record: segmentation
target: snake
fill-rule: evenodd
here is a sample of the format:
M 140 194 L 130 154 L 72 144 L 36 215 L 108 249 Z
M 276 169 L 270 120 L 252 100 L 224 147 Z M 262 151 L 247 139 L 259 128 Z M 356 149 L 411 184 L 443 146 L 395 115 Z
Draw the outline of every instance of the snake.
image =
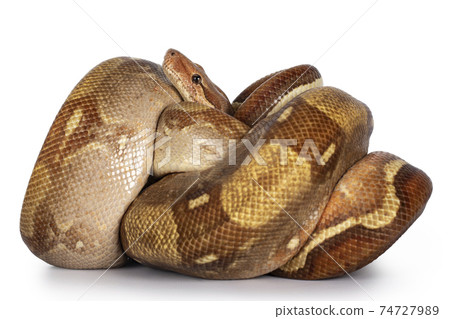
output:
M 380 151 L 367 153 L 374 123 L 371 111 L 365 104 L 340 89 L 323 85 L 322 76 L 313 65 L 300 65 L 270 74 L 251 84 L 231 102 L 226 95 L 207 75 L 204 69 L 177 50 L 168 49 L 162 65 L 142 59 L 121 56 L 104 61 L 87 73 L 70 93 L 56 116 L 39 154 L 26 191 L 20 218 L 20 233 L 25 244 L 34 255 L 53 266 L 74 269 L 106 269 L 123 266 L 132 261 L 152 267 L 208 279 L 245 279 L 267 274 L 294 279 L 321 279 L 341 276 L 366 266 L 390 248 L 421 214 L 432 192 L 432 182 L 424 172 L 392 154 Z

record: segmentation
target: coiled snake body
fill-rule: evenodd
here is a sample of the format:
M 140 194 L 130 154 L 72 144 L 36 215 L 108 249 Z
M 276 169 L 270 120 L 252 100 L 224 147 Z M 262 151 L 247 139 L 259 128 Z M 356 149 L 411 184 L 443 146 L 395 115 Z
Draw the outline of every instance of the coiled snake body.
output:
M 116 267 L 124 264 L 129 257 L 141 263 L 199 277 L 223 279 L 249 278 L 268 273 L 290 278 L 311 279 L 335 277 L 367 265 L 391 246 L 422 212 L 432 190 L 431 181 L 423 172 L 395 156 L 384 152 L 367 153 L 373 122 L 370 110 L 362 103 L 339 89 L 322 86 L 321 76 L 314 67 L 305 65 L 274 73 L 250 85 L 231 104 L 225 94 L 206 75 L 203 69 L 175 50 L 168 50 L 162 67 L 149 61 L 127 58 L 115 58 L 102 63 L 90 71 L 72 91 L 56 117 L 37 160 L 24 200 L 20 228 L 23 240 L 34 254 L 48 263 L 61 267 L 83 269 Z M 145 188 L 150 172 L 160 179 Z

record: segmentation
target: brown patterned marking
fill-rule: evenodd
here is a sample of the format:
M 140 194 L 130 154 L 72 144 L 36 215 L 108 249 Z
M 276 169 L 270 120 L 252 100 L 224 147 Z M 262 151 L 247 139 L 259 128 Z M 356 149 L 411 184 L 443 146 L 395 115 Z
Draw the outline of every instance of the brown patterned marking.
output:
M 155 150 L 155 163 L 164 163 L 164 165 L 154 167 L 154 176 L 162 176 L 168 173 L 180 172 L 197 171 L 205 169 L 214 165 L 226 155 L 225 153 L 228 149 L 228 141 L 233 140 L 239 140 L 248 130 L 247 126 L 229 115 L 206 106 L 190 102 L 183 102 L 176 105 L 171 105 L 164 110 L 159 119 L 158 124 L 157 134 L 161 139 L 170 138 L 166 142 Z M 205 139 L 218 142 L 217 146 L 194 146 L 195 139 Z M 165 162 L 166 156 L 170 151 L 170 162 Z M 196 159 L 200 161 L 193 161 L 195 153 Z
M 104 62 L 89 72 L 71 93 L 58 114 L 41 151 L 28 187 L 21 216 L 21 234 L 26 244 L 37 256 L 54 265 L 73 268 L 107 268 L 122 252 L 119 240 L 119 224 L 122 247 L 130 249 L 127 254 L 139 262 L 205 278 L 247 278 L 267 273 L 286 263 L 304 245 L 302 258 L 295 258 L 275 273 L 292 278 L 325 278 L 343 273 L 315 244 L 305 243 L 318 222 L 333 188 L 344 172 L 366 153 L 373 124 L 371 113 L 365 105 L 340 90 L 328 87 L 309 89 L 321 85 L 320 73 L 311 66 L 300 66 L 261 79 L 240 95 L 236 102 L 243 103 L 235 115 L 250 124 L 263 117 L 245 136 L 254 144 L 257 139 L 297 139 L 298 145 L 289 148 L 287 165 L 281 165 L 277 146 L 263 145 L 261 152 L 269 166 L 262 166 L 253 161 L 244 166 L 240 165 L 250 152 L 238 142 L 236 166 L 229 166 L 226 159 L 202 171 L 169 175 L 143 191 L 130 207 L 122 220 L 122 214 L 146 182 L 147 145 L 143 142 L 155 131 L 157 119 L 167 105 L 181 101 L 179 94 L 163 74 L 161 67 L 148 61 L 125 58 L 115 58 Z M 431 192 L 431 183 L 425 174 L 392 156 L 378 153 L 385 165 L 364 165 L 362 173 L 353 167 L 343 179 L 358 171 L 349 183 L 336 187 L 316 229 L 316 239 L 350 272 L 373 260 L 398 238 L 421 212 Z M 214 118 L 201 123 L 214 136 L 224 134 L 229 138 L 239 139 L 248 128 L 228 116 L 216 116 L 218 111 L 197 106 L 191 115 L 199 119 L 206 112 Z M 165 112 L 169 117 L 164 131 L 192 137 L 192 121 L 181 110 L 174 108 Z M 199 87 L 206 104 L 228 111 L 230 102 L 215 84 L 207 81 Z M 322 162 L 306 161 L 301 165 L 295 165 L 302 143 L 312 139 L 322 155 Z M 188 64 L 205 76 L 203 69 L 185 58 Z M 302 230 L 283 212 L 288 212 L 301 226 Z M 299 78 L 301 86 L 291 85 Z M 361 184 L 362 176 L 370 182 Z M 115 266 L 126 262 L 124 257 Z
M 65 132 L 65 136 L 71 135 L 73 132 L 79 125 L 83 115 L 83 111 L 80 109 L 76 109 L 72 115 L 70 117 L 66 124 L 66 126 L 64 130 Z
M 329 88 L 322 88 L 308 91 L 288 103 L 285 107 L 262 122 L 245 136 L 254 146 L 256 139 L 296 138 L 300 145 L 289 147 L 287 165 L 280 165 L 278 146 L 266 142 L 259 151 L 269 165 L 263 166 L 252 160 L 248 165 L 240 165 L 249 153 L 242 143 L 237 144 L 236 154 L 237 164 L 230 166 L 227 159 L 204 171 L 178 174 L 166 177 L 157 183 L 148 187 L 132 204 L 123 218 L 121 232 L 123 246 L 130 257 L 151 265 L 199 277 L 223 279 L 254 277 L 275 269 L 289 260 L 305 242 L 306 236 L 300 232 L 298 226 L 284 211 L 285 210 L 309 232 L 314 229 L 333 186 L 352 163 L 366 153 L 369 128 L 360 130 L 361 123 L 366 123 L 369 112 L 352 112 L 356 108 L 367 108 L 361 103 L 349 97 L 347 104 L 335 106 L 336 112 L 355 114 L 348 119 L 347 125 L 359 130 L 348 134 L 352 128 L 342 128 L 317 107 L 309 102 L 312 94 L 346 94 L 341 91 Z M 298 154 L 305 139 L 314 139 L 320 152 L 326 152 L 332 142 L 336 144 L 334 153 L 323 166 L 307 160 L 302 166 L 296 164 Z M 173 223 L 172 228 L 176 230 L 176 255 L 163 250 L 168 223 Z M 198 176 L 199 181 L 188 190 L 156 224 L 152 224 L 171 202 L 177 199 Z M 293 108 L 288 121 L 278 122 L 278 118 L 289 107 Z M 147 225 L 152 225 L 152 232 L 146 232 L 136 245 L 130 246 L 143 232 Z M 200 205 L 195 201 L 206 193 L 210 196 L 208 202 Z
M 280 71 L 267 75 L 251 84 L 245 89 L 234 99 L 232 103 L 232 107 L 234 111 L 235 112 L 248 97 L 251 93 L 252 93 L 265 82 L 269 79 L 273 77 L 283 71 Z
M 313 87 L 318 87 L 322 85 L 321 76 L 315 67 L 308 65 L 301 65 L 285 70 L 276 73 L 276 76 L 270 77 L 258 86 L 254 92 L 247 96 L 235 113 L 235 117 L 248 125 L 253 126 L 262 116 L 260 115 L 268 116 L 279 110 L 289 101 L 299 94 Z M 245 91 L 240 95 L 244 96 Z
M 318 87 L 321 87 L 323 84 L 322 78 L 317 78 L 312 82 L 297 86 L 296 87 L 294 86 L 291 91 L 289 91 L 283 96 L 278 97 L 276 101 L 274 101 L 274 104 L 270 110 L 267 114 L 267 116 L 269 116 L 279 111 L 285 105 L 291 100 L 298 95 L 310 89 Z
M 386 186 L 384 199 L 381 207 L 369 213 L 355 217 L 350 217 L 338 224 L 315 232 L 313 238 L 302 248 L 300 253 L 295 257 L 296 263 L 300 269 L 304 267 L 308 254 L 314 249 L 320 245 L 325 241 L 330 239 L 347 230 L 360 224 L 366 228 L 375 229 L 386 226 L 393 221 L 400 206 L 400 202 L 395 193 L 395 189 L 393 185 L 394 179 L 397 172 L 405 163 L 404 161 L 398 160 L 387 163 L 384 167 Z
M 337 185 L 323 214 L 313 234 L 314 240 L 310 240 L 292 260 L 274 273 L 279 276 L 302 279 L 317 279 L 333 277 L 345 274 L 340 265 L 348 272 L 361 268 L 374 260 L 393 244 L 406 230 L 421 213 L 431 193 L 431 183 L 428 177 L 421 171 L 393 155 L 381 152 L 376 152 L 368 155 L 349 170 Z M 333 261 L 328 254 L 332 255 Z
M 118 233 L 121 214 L 146 182 L 146 170 L 144 166 L 145 145 L 140 141 L 130 143 L 126 142 L 141 131 L 154 131 L 159 113 L 166 105 L 180 100 L 179 95 L 164 76 L 161 67 L 147 61 L 128 58 L 115 58 L 102 63 L 90 71 L 75 87 L 58 113 L 41 150 L 24 199 L 20 226 L 23 239 L 32 252 L 45 261 L 57 266 L 73 268 L 107 268 L 122 254 Z M 160 85 L 164 86 L 167 93 L 152 89 Z M 152 80 L 146 72 L 150 73 L 156 81 Z M 126 258 L 122 258 L 117 265 L 124 262 Z

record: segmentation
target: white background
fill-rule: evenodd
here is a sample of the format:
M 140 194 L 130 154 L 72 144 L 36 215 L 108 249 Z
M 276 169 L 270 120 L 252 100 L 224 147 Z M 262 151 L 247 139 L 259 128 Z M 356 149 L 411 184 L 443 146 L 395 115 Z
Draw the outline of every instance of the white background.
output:
M 0 6 L 1 58 L 1 165 L 2 229 L 0 233 L 2 246 L 2 303 L 15 310 L 31 314 L 63 310 L 66 316 L 76 316 L 81 309 L 123 316 L 126 310 L 153 308 L 145 314 L 150 317 L 157 313 L 188 315 L 197 310 L 197 316 L 210 316 L 204 309 L 215 309 L 214 316 L 224 316 L 237 311 L 249 312 L 260 309 L 259 317 L 274 317 L 273 307 L 288 300 L 307 305 L 315 301 L 356 301 L 405 304 L 437 304 L 445 311 L 447 300 L 450 222 L 448 205 L 449 117 L 449 8 L 445 1 L 260 1 L 256 2 L 228 1 L 221 3 L 210 1 L 111 1 L 61 0 L 3 2 Z M 108 272 L 88 289 L 102 271 L 74 271 L 54 268 L 37 259 L 24 245 L 19 235 L 19 220 L 22 201 L 35 160 L 56 113 L 75 84 L 96 64 L 111 57 L 128 55 L 161 63 L 165 51 L 171 47 L 176 48 L 204 67 L 209 75 L 232 99 L 251 82 L 271 72 L 303 63 L 313 64 L 321 71 L 325 84 L 341 88 L 367 104 L 372 110 L 375 122 L 370 149 L 392 152 L 425 171 L 433 180 L 434 192 L 422 216 L 391 249 L 370 265 L 352 275 L 363 289 L 348 277 L 322 281 L 296 281 L 267 276 L 251 280 L 231 281 L 209 281 L 151 269 L 137 265 Z M 248 303 L 224 304 L 172 303 L 134 304 L 112 303 L 52 304 L 57 300 L 75 300 L 80 297 L 84 300 L 279 300 L 275 303 Z

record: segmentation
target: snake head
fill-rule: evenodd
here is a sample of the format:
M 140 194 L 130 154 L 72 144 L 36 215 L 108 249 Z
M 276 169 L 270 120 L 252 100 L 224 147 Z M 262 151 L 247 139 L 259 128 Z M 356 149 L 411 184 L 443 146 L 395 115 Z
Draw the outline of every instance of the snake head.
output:
M 185 101 L 191 102 L 195 102 L 219 109 L 228 114 L 232 111 L 231 105 L 225 93 L 212 82 L 206 74 L 203 68 L 199 65 L 193 62 L 184 55 L 178 51 L 170 48 L 166 53 L 164 58 L 163 69 L 165 74 L 179 92 Z

